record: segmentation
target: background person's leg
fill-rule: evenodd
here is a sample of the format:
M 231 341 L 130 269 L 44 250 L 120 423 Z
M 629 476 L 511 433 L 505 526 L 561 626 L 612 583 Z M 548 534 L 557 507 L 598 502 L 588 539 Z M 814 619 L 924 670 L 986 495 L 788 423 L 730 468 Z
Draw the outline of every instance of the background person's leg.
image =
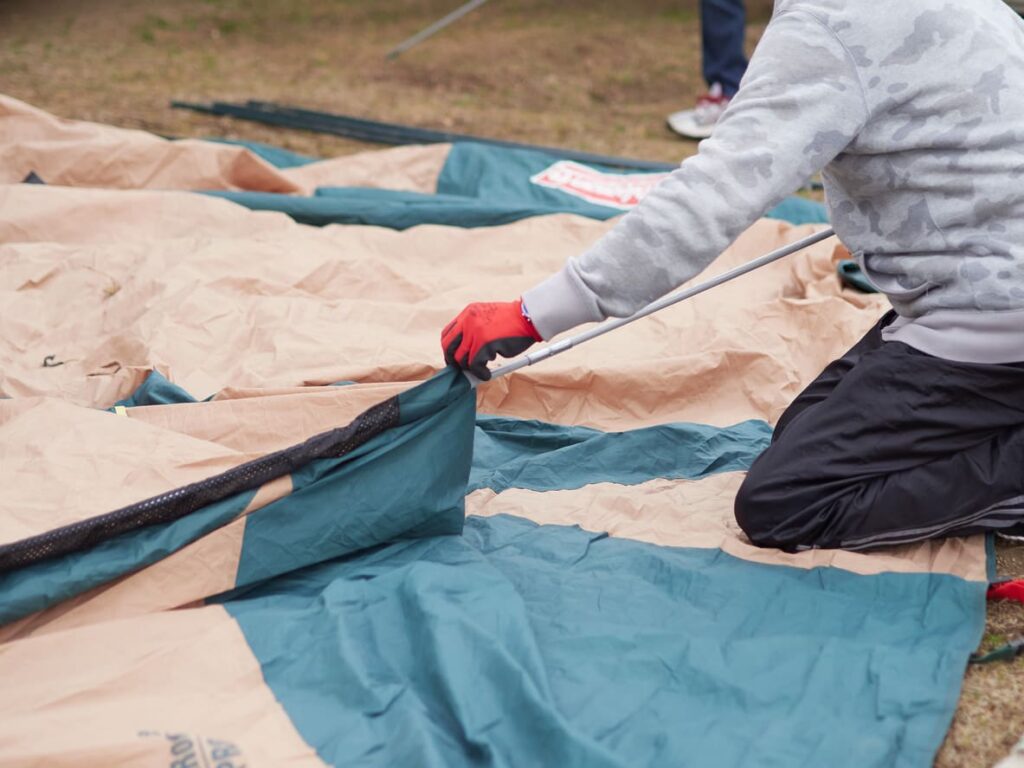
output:
M 792 550 L 809 547 L 867 548 L 984 529 L 1000 529 L 1024 520 L 1024 442 L 1024 365 L 970 365 L 934 358 L 898 343 L 885 343 L 864 353 L 827 395 L 790 418 L 779 438 L 756 460 L 737 496 L 736 513 L 739 524 L 755 544 Z
M 744 50 L 745 30 L 746 21 L 743 0 L 701 0 L 700 7 L 701 20 L 703 75 L 709 88 L 716 83 L 721 85 L 725 97 L 730 98 L 735 94 L 748 63 Z
M 743 0 L 701 0 L 702 61 L 703 73 L 709 91 L 699 98 L 695 108 L 674 112 L 666 118 L 668 127 L 685 138 L 700 140 L 710 136 L 717 121 L 738 89 L 748 63 L 744 51 L 745 25 L 745 12 Z

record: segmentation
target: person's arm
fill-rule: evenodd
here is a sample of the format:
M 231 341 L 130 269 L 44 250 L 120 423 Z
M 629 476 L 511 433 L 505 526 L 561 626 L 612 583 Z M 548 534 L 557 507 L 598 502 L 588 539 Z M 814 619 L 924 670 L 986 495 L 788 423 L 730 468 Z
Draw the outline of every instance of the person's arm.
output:
M 773 18 L 756 50 L 738 93 L 708 139 L 701 143 L 698 154 L 688 159 L 588 251 L 570 260 L 561 271 L 524 294 L 523 305 L 544 340 L 582 323 L 631 314 L 699 273 L 750 225 L 838 155 L 863 128 L 869 113 L 853 56 L 821 21 L 805 11 L 786 11 Z

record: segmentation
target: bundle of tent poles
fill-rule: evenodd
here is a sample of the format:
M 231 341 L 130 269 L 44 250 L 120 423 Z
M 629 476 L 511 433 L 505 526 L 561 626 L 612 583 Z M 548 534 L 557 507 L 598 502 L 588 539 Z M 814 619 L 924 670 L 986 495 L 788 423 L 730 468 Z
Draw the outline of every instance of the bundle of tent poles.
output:
M 170 106 L 218 116 L 225 116 L 283 127 L 330 134 L 365 142 L 396 145 L 472 142 L 507 148 L 532 150 L 579 162 L 640 171 L 671 171 L 679 166 L 669 163 L 605 155 L 575 150 L 475 136 L 468 134 L 440 131 L 311 110 L 255 100 L 238 103 L 219 101 L 202 103 L 174 100 Z

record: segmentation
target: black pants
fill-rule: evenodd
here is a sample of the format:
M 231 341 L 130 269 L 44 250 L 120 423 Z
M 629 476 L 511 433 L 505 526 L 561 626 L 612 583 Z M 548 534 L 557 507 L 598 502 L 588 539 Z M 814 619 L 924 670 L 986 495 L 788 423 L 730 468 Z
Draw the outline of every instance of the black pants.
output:
M 953 362 L 927 355 L 899 342 L 882 342 L 881 329 L 896 316 L 890 312 L 844 356 L 833 363 L 794 401 L 780 419 L 768 449 L 755 461 L 737 495 L 735 510 L 738 523 L 753 543 L 792 551 L 814 547 L 862 549 L 1024 525 L 1024 363 L 980 365 Z

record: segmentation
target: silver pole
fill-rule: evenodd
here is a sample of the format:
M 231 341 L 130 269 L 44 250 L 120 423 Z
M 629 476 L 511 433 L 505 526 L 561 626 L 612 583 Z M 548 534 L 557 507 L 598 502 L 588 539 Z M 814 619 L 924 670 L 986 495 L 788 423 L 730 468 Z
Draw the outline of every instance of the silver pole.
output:
M 491 378 L 496 378 L 542 361 L 595 338 L 727 282 L 824 240 L 834 235 L 834 231 L 829 228 L 768 253 L 697 285 L 655 301 L 631 316 L 607 321 L 582 333 L 567 338 L 519 358 L 492 371 Z
M 484 4 L 488 0 L 471 0 L 432 24 L 399 44 L 386 54 L 386 59 L 393 59 L 428 38 L 432 36 L 471 11 Z

